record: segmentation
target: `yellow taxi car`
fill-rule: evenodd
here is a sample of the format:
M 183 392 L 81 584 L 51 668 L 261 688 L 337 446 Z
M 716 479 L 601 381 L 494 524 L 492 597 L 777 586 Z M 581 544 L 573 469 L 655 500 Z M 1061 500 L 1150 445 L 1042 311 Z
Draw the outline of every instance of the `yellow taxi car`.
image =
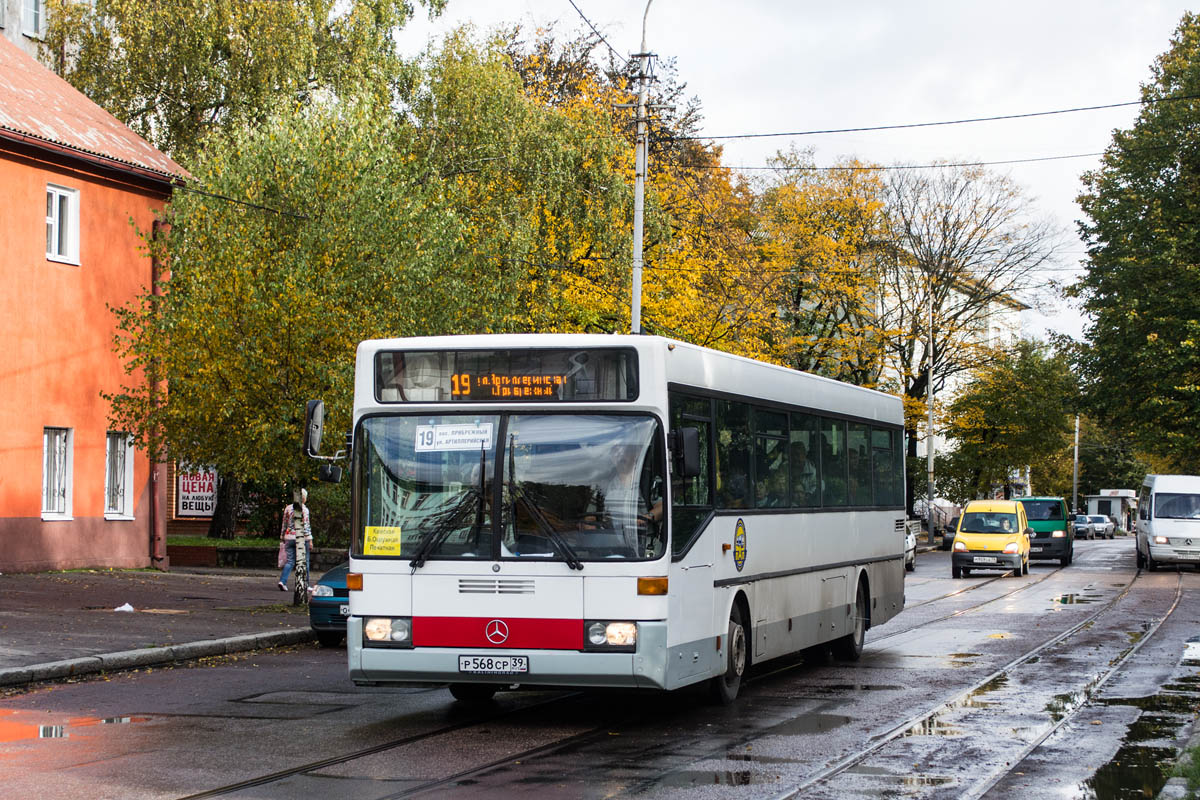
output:
M 1017 500 L 978 500 L 969 502 L 963 510 L 954 539 L 952 558 L 952 578 L 967 577 L 974 569 L 987 569 L 1012 570 L 1014 576 L 1028 574 L 1031 532 L 1024 507 Z

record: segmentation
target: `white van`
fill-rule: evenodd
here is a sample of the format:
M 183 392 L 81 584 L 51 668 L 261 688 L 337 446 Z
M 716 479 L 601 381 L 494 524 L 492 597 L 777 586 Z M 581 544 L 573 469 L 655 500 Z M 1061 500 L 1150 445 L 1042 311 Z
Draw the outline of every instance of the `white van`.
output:
M 1136 529 L 1137 566 L 1154 572 L 1160 564 L 1171 563 L 1200 564 L 1200 476 L 1184 475 L 1146 475 L 1140 491 L 1138 505 L 1138 522 Z

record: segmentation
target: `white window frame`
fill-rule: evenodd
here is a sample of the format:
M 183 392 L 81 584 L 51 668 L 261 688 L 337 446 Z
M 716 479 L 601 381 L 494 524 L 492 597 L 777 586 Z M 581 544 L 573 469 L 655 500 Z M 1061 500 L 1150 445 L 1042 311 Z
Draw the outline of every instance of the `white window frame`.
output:
M 132 436 L 128 433 L 116 431 L 108 431 L 106 435 L 105 461 L 104 514 L 106 520 L 133 520 L 133 480 L 134 450 Z
M 43 520 L 73 520 L 72 510 L 73 498 L 73 432 L 72 428 L 48 427 L 43 428 L 42 510 L 41 515 Z
M 46 5 L 44 0 L 21 0 L 22 33 L 27 36 L 40 39 L 46 27 Z
M 47 206 L 46 223 L 47 241 L 46 256 L 48 260 L 75 265 L 79 264 L 79 190 L 47 183 L 46 192 Z

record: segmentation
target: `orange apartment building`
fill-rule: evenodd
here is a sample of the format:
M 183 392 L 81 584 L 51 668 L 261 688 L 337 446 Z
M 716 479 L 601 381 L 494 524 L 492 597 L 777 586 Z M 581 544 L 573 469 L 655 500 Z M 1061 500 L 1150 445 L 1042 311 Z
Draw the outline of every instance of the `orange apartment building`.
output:
M 0 390 L 0 573 L 84 567 L 165 567 L 166 469 L 133 448 L 128 435 L 108 425 L 108 404 L 100 393 L 115 392 L 129 380 L 112 348 L 116 322 L 109 307 L 121 307 L 152 286 L 156 265 L 142 252 L 139 231 L 148 232 L 185 170 L 8 40 L 0 36 L 0 268 L 3 274 L 0 308 L 3 330 Z

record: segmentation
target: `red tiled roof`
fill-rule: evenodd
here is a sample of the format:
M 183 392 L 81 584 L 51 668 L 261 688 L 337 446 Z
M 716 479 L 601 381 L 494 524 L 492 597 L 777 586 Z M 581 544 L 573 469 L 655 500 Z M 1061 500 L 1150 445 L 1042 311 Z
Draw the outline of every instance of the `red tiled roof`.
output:
M 20 134 L 74 151 L 111 162 L 111 166 L 129 165 L 172 177 L 186 177 L 188 172 L 167 156 L 152 146 L 113 116 L 4 37 L 0 35 L 0 135 L 8 133 Z

